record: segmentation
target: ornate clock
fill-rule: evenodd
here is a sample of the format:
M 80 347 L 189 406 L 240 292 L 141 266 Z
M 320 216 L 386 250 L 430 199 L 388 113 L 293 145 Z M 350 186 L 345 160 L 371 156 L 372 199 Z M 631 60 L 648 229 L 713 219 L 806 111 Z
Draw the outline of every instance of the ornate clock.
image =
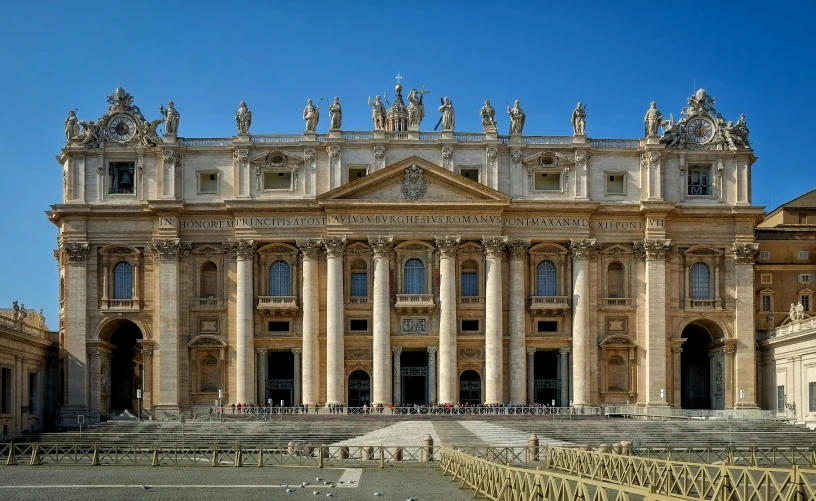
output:
M 712 139 L 714 135 L 714 124 L 710 119 L 703 117 L 695 117 L 688 121 L 686 127 L 687 135 L 690 141 L 697 144 L 702 144 L 706 143 Z
M 107 128 L 108 130 L 108 134 L 114 141 L 128 141 L 132 139 L 136 132 L 136 123 L 129 117 L 121 115 L 113 118 L 109 123 Z

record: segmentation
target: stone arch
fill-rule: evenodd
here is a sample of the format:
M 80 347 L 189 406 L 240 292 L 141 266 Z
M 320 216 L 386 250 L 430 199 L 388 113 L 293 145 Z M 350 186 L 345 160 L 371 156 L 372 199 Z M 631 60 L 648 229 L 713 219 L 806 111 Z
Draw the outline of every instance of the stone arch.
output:
M 679 363 L 679 405 L 685 409 L 725 409 L 728 381 L 732 379 L 726 372 L 726 359 L 732 355 L 726 352 L 726 345 L 732 347 L 719 323 L 708 317 L 696 317 L 683 322 L 681 333 L 682 344 L 680 344 Z
M 365 405 L 371 406 L 371 378 L 370 373 L 365 367 L 357 367 L 347 375 L 347 402 L 349 407 L 361 407 Z
M 121 316 L 111 317 L 113 316 L 104 318 L 99 322 L 94 330 L 93 338 L 101 341 L 110 342 L 110 335 L 124 322 L 129 322 L 135 324 L 141 332 L 141 339 L 147 340 L 152 339 L 151 329 L 142 320 L 125 316 Z
M 139 348 L 139 341 L 144 340 L 144 332 L 136 322 L 129 319 L 117 318 L 105 323 L 99 334 L 100 341 L 97 345 L 98 360 L 90 360 L 91 381 L 92 387 L 97 383 L 98 407 L 102 415 L 111 415 L 127 410 L 134 412 L 138 409 L 137 390 L 142 389 L 143 369 L 143 356 Z

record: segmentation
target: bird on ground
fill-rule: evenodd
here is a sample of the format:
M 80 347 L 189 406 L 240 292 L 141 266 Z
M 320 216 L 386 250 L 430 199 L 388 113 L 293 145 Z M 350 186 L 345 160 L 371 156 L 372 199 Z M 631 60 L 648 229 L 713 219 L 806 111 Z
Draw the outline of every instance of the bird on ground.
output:
M 336 495 L 332 493 L 328 493 L 327 492 L 326 497 L 333 497 Z
M 142 488 L 145 490 L 149 489 L 149 487 L 145 485 L 142 485 Z
M 313 495 L 318 495 L 321 493 L 318 491 L 314 490 L 313 493 Z
M 290 494 L 294 492 L 294 490 L 290 488 L 287 488 L 285 491 Z
M 319 482 L 323 481 L 323 479 L 319 477 L 315 477 L 315 480 Z
M 382 496 L 383 494 L 379 492 L 374 492 L 374 496 Z

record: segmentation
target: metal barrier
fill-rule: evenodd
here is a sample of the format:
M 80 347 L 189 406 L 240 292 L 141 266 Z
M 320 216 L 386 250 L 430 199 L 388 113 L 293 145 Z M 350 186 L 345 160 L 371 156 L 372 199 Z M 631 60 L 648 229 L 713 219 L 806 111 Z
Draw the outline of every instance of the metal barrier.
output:
M 785 447 L 763 446 L 717 448 L 660 448 L 650 447 L 633 449 L 633 454 L 639 457 L 683 462 L 713 464 L 720 463 L 743 466 L 796 466 L 816 467 L 816 445 L 808 447 Z
M 616 415 L 630 417 L 640 417 L 650 419 L 673 419 L 706 420 L 747 421 L 758 420 L 779 420 L 778 412 L 771 410 L 749 409 L 707 410 L 695 410 L 653 407 L 644 407 L 633 405 L 611 405 L 603 408 L 605 415 Z

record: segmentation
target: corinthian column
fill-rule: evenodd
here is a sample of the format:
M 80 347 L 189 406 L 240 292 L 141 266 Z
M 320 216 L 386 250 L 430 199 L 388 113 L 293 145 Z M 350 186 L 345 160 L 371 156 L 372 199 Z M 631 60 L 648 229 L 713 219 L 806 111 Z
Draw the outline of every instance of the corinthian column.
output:
M 486 292 L 485 351 L 485 377 L 486 383 L 485 404 L 499 404 L 503 402 L 503 340 L 502 317 L 502 291 L 501 256 L 507 240 L 506 236 L 483 237 L 482 242 L 485 248 L 486 260 Z
M 573 403 L 576 407 L 590 405 L 591 393 L 590 367 L 592 363 L 589 347 L 590 340 L 589 305 L 589 282 L 588 261 L 594 258 L 597 251 L 595 239 L 572 240 L 570 245 L 573 259 L 573 299 L 572 303 L 573 319 L 573 387 L 574 391 Z
M 224 249 L 236 259 L 237 274 L 236 315 L 236 393 L 232 399 L 233 402 L 247 403 L 253 401 L 254 387 L 253 381 L 254 373 L 254 364 L 253 347 L 254 343 L 253 314 L 253 287 L 252 276 L 255 245 L 253 240 L 245 239 L 224 243 Z
M 736 303 L 735 333 L 737 341 L 735 359 L 735 374 L 736 406 L 751 408 L 757 408 L 755 381 L 756 383 L 755 337 L 755 320 L 753 307 L 754 287 L 754 261 L 759 245 L 755 243 L 735 243 L 733 247 L 735 258 Z M 744 393 L 744 398 L 740 399 L 738 394 L 741 389 Z
M 304 405 L 312 406 L 317 405 L 319 388 L 318 320 L 319 310 L 317 293 L 318 277 L 317 257 L 322 242 L 317 239 L 299 239 L 295 242 L 302 252 L 303 285 L 302 350 L 302 400 Z
M 438 362 L 439 368 L 438 384 L 439 388 L 438 403 L 454 403 L 458 401 L 457 394 L 457 330 L 456 307 L 456 274 L 455 255 L 461 239 L 452 235 L 445 237 L 436 237 L 436 245 L 439 251 L 440 259 L 440 287 L 439 291 L 440 301 L 439 358 Z M 437 403 L 433 399 L 430 403 Z
M 647 405 L 661 407 L 666 406 L 665 390 L 668 392 L 666 374 L 666 300 L 665 296 L 666 284 L 666 261 L 670 247 L 670 240 L 660 239 L 647 239 L 642 242 L 635 242 L 635 248 L 646 261 L 646 281 L 645 330 L 647 347 L 646 358 L 646 377 Z M 664 390 L 664 395 L 661 399 L 660 390 Z
M 369 238 L 369 244 L 372 248 L 374 253 L 373 315 L 373 346 L 372 352 L 373 371 L 372 405 L 389 405 L 391 401 L 391 372 L 389 282 L 389 258 L 393 245 L 393 236 L 376 236 Z
M 343 282 L 343 255 L 346 245 L 346 237 L 333 237 L 323 241 L 327 256 L 327 363 L 326 373 L 327 377 L 327 405 L 343 404 L 344 400 L 343 382 L 344 368 L 344 305 Z
M 510 402 L 517 404 L 525 404 L 532 401 L 525 390 L 526 366 L 525 352 L 526 340 L 524 283 L 524 260 L 530 241 L 521 239 L 510 239 L 507 244 L 510 260 L 509 301 L 510 314 L 509 318 L 510 340 L 509 350 L 510 370 Z

